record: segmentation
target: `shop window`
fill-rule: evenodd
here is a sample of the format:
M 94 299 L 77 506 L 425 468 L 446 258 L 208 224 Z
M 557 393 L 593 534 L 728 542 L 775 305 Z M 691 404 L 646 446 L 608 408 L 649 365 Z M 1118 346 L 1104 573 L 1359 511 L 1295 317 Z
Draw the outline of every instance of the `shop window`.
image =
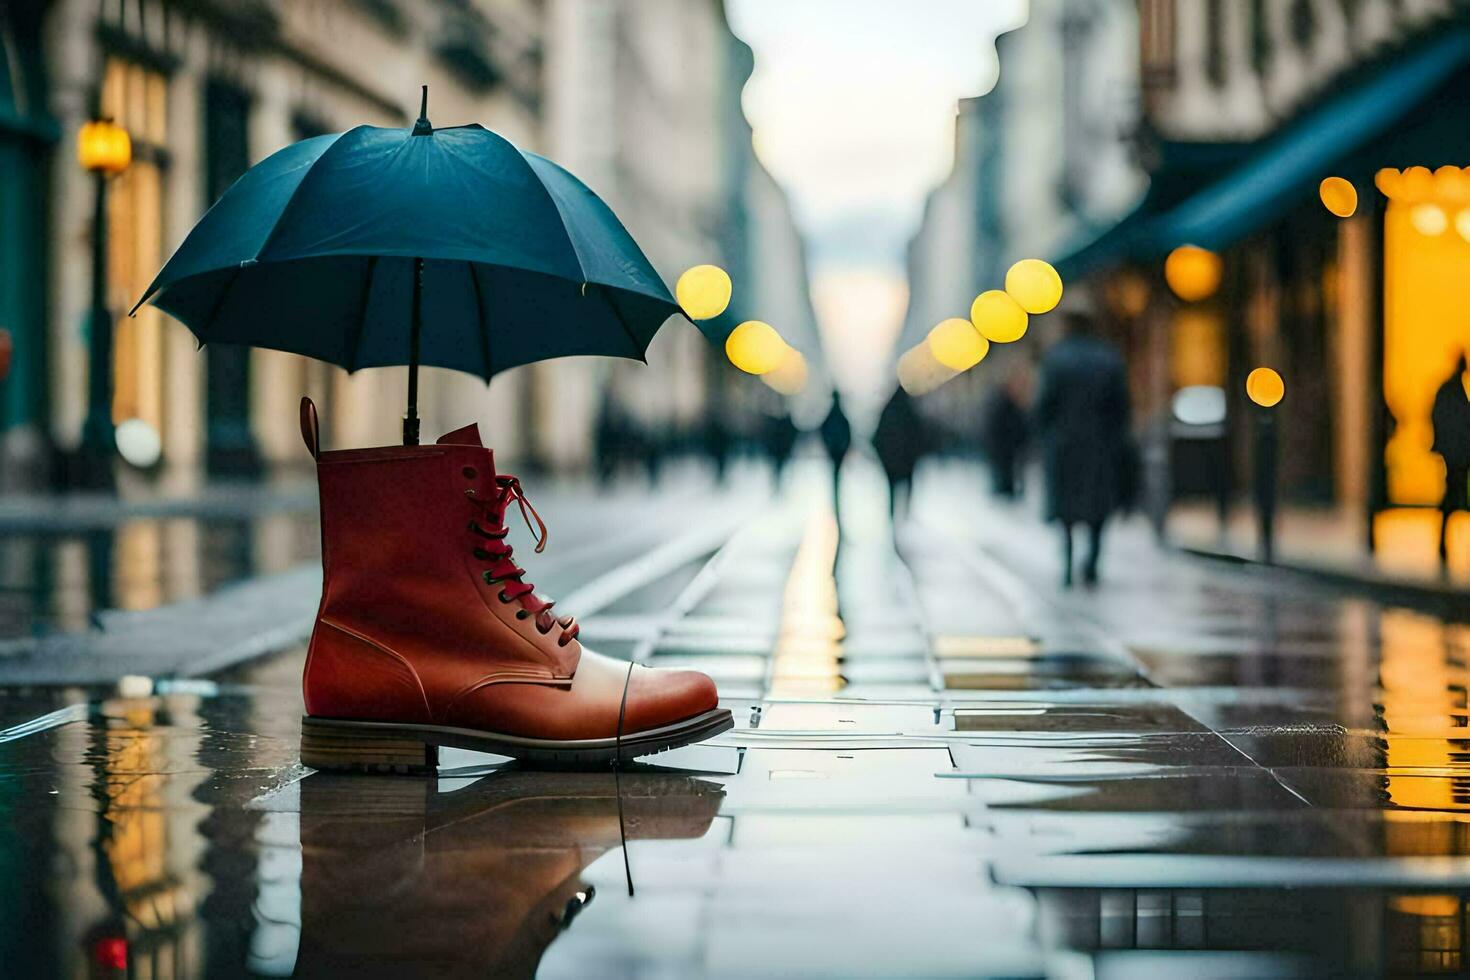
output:
M 1377 185 L 1389 200 L 1385 216 L 1385 271 L 1384 397 L 1393 419 L 1392 432 L 1385 451 L 1390 505 L 1436 505 L 1444 490 L 1444 468 L 1441 458 L 1432 452 L 1433 434 L 1430 416 L 1437 389 L 1452 373 L 1458 356 L 1470 346 L 1470 307 L 1463 302 L 1464 270 L 1470 266 L 1470 173 L 1450 166 L 1432 172 L 1420 166 L 1401 171 L 1388 169 L 1378 172 Z

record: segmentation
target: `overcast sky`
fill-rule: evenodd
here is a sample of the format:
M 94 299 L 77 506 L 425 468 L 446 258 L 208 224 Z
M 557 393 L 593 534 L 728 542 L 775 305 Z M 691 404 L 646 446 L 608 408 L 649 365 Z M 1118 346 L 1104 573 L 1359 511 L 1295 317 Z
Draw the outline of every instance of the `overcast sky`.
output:
M 953 162 L 953 126 L 957 100 L 989 91 L 997 75 L 994 37 L 1024 23 L 1027 0 L 727 0 L 731 27 L 755 52 L 755 70 L 743 98 L 760 159 L 790 194 L 812 258 L 813 294 L 831 365 L 842 388 L 860 393 L 886 387 L 887 354 L 907 306 L 902 260 L 904 246 L 917 225 L 925 196 L 949 173 Z
M 815 234 L 834 227 L 847 239 L 855 219 L 870 219 L 911 233 L 926 193 L 948 173 L 952 162 L 953 119 L 957 100 L 989 90 L 996 77 L 994 37 L 1024 20 L 1025 0 L 728 0 L 732 29 L 755 50 L 755 73 L 743 96 L 760 158 L 792 194 L 802 226 Z

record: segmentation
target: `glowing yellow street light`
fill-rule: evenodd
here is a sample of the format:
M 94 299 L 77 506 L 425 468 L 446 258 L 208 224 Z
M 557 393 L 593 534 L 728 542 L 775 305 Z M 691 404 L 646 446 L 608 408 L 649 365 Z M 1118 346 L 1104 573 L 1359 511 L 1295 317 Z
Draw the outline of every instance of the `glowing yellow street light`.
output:
M 1223 266 L 1220 256 L 1206 249 L 1191 245 L 1183 245 L 1174 249 L 1165 260 L 1165 278 L 1170 288 L 1182 301 L 1195 302 L 1207 298 L 1215 293 L 1221 282 Z
M 78 162 L 85 170 L 108 176 L 113 176 L 124 172 L 131 163 L 132 155 L 131 141 L 127 130 L 110 119 L 104 118 L 87 122 L 79 129 L 77 145 Z
M 1258 367 L 1250 372 L 1246 380 L 1246 392 L 1251 401 L 1264 408 L 1272 408 L 1284 398 L 1284 383 L 1279 373 L 1268 367 Z
M 1338 217 L 1345 218 L 1352 216 L 1355 212 L 1358 204 L 1358 196 L 1355 186 L 1344 178 L 1330 175 L 1319 184 L 1319 196 L 1323 204 L 1329 212 Z
M 1001 290 L 987 290 L 975 298 L 970 311 L 970 317 L 975 329 L 986 339 L 995 343 L 1009 343 L 1020 339 L 1026 332 L 1028 324 L 1027 312 L 1008 294 Z
M 725 348 L 728 359 L 740 370 L 753 375 L 763 375 L 777 368 L 783 361 L 789 348 L 774 328 L 762 321 L 750 320 L 739 324 L 727 338 Z
M 776 367 L 760 376 L 763 382 L 782 395 L 791 396 L 798 394 L 805 388 L 809 374 L 808 366 L 804 357 L 800 352 L 788 346 L 781 362 Z
M 1063 291 L 1062 279 L 1054 267 L 1041 259 L 1023 259 L 1013 264 L 1007 272 L 1005 279 L 1005 290 L 1026 313 L 1034 315 L 1047 313 L 1056 307 L 1060 301 Z
M 716 317 L 725 311 L 729 304 L 732 292 L 732 283 L 728 274 L 722 269 L 714 265 L 704 264 L 689 268 L 677 280 L 675 292 L 679 305 L 692 320 L 704 320 Z
M 939 323 L 928 334 L 926 344 L 936 360 L 945 367 L 957 372 L 964 372 L 977 364 L 988 354 L 990 342 L 978 332 L 969 320 L 961 318 L 950 318 Z

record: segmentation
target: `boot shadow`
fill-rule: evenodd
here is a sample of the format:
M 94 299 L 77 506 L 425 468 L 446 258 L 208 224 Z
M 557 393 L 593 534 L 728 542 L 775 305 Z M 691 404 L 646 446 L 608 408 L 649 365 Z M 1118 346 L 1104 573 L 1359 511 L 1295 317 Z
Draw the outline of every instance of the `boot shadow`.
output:
M 594 896 L 580 873 L 597 858 L 628 840 L 689 839 L 704 835 L 717 815 L 724 794 L 720 785 L 686 775 L 660 772 L 525 772 L 508 769 L 451 792 L 440 791 L 438 780 L 315 773 L 301 783 L 302 931 L 295 975 L 533 977 L 548 946 Z

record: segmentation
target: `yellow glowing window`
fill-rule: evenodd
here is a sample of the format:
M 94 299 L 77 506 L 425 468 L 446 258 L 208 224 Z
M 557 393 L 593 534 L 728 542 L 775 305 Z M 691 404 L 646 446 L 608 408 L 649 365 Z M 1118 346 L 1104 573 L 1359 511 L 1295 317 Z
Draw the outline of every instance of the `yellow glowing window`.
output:
M 1389 200 L 1385 217 L 1385 272 L 1384 396 L 1395 423 L 1385 451 L 1389 503 L 1431 505 L 1439 503 L 1444 487 L 1444 464 L 1431 450 L 1433 439 L 1430 414 L 1436 391 L 1450 374 L 1460 353 L 1470 346 L 1470 306 L 1463 302 L 1465 269 L 1470 266 L 1470 173 L 1451 166 L 1432 172 L 1420 166 L 1401 171 L 1386 168 L 1377 174 L 1376 184 Z
M 110 182 L 108 208 L 109 304 L 114 311 L 129 309 L 162 264 L 164 188 L 163 173 L 156 154 L 136 151 L 140 147 L 159 149 L 165 144 L 167 135 L 167 82 L 165 76 L 124 59 L 109 59 L 103 78 L 101 112 L 129 131 L 136 150 L 129 168 Z M 144 306 L 134 318 L 118 317 L 115 330 L 113 419 L 118 423 L 137 417 L 161 432 L 163 409 L 163 347 L 161 314 L 151 306 Z

